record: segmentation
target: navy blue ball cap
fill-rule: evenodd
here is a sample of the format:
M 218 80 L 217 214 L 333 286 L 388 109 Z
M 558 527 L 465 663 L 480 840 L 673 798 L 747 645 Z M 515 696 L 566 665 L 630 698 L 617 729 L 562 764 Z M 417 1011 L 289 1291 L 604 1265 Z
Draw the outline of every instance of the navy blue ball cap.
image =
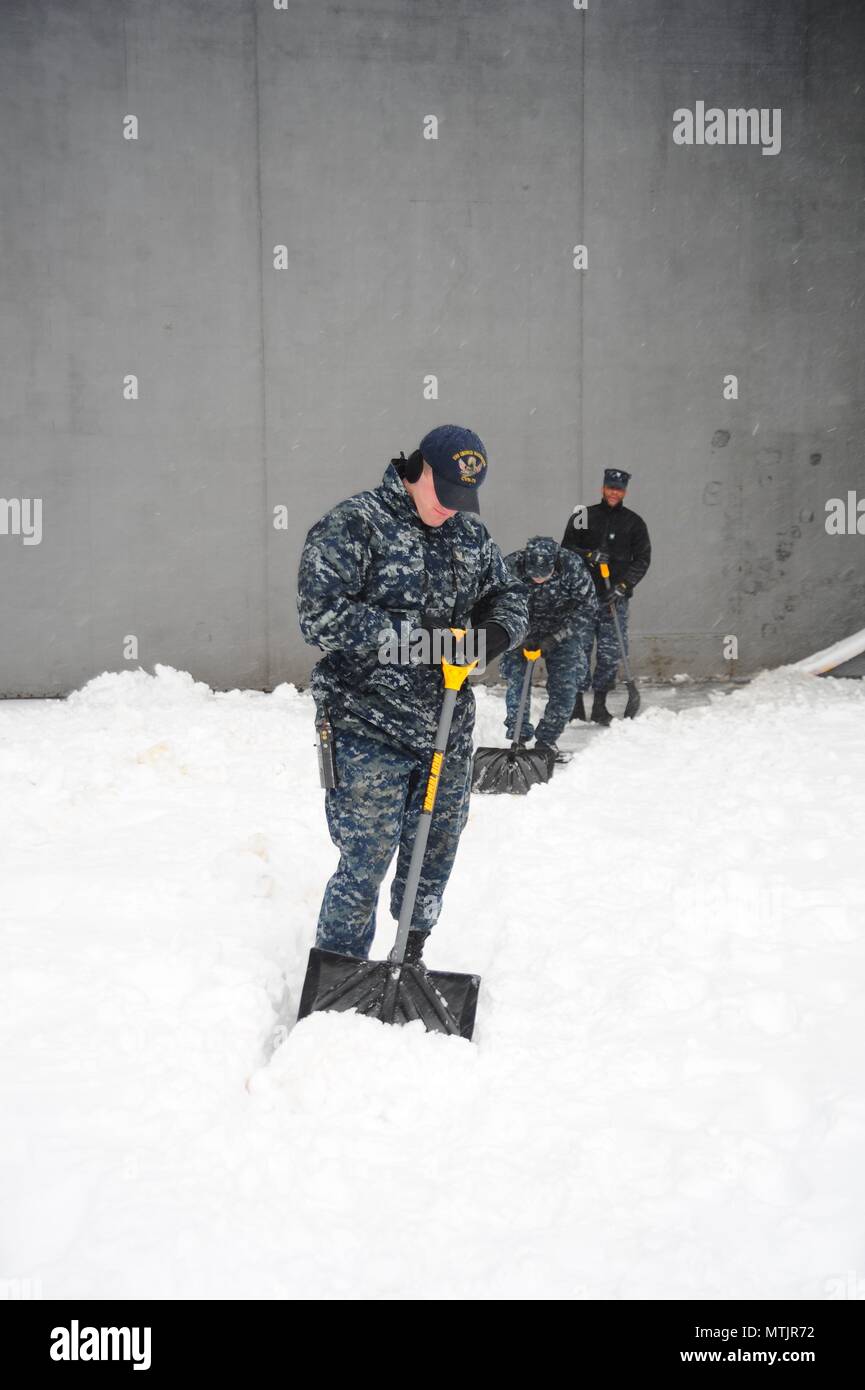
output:
M 428 432 L 420 442 L 419 449 L 432 471 L 435 491 L 440 505 L 449 509 L 463 510 L 480 513 L 477 492 L 485 478 L 488 465 L 485 448 L 479 437 L 469 429 L 454 425 L 442 425 Z
M 605 486 L 618 489 L 626 489 L 632 475 L 625 470 L 609 468 L 604 470 L 604 476 L 603 481 Z
M 538 536 L 529 540 L 525 547 L 524 567 L 526 575 L 530 578 L 544 578 L 550 575 L 555 568 L 559 548 L 558 544 L 552 537 Z

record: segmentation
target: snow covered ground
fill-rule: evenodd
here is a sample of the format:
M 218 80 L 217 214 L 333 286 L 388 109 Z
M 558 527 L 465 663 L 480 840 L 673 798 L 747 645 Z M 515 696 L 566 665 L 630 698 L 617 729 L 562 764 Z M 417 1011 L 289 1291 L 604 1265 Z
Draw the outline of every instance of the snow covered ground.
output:
M 0 704 L 2 907 L 0 1279 L 39 1281 L 44 1297 L 555 1298 L 826 1297 L 832 1281 L 865 1274 L 865 1101 L 861 1085 L 865 1041 L 865 811 L 865 684 L 781 672 L 682 712 L 653 707 L 633 723 L 565 735 L 579 756 L 529 798 L 475 798 L 429 961 L 484 977 L 474 1043 L 344 1015 L 317 1015 L 295 1028 L 267 1065 L 263 1057 L 285 981 L 295 1006 L 324 882 L 335 861 L 318 790 L 309 697 L 294 690 L 215 694 L 180 672 L 158 671 L 102 676 L 65 702 Z M 480 689 L 479 742 L 501 741 L 501 696 Z M 392 944 L 384 894 L 377 954 Z

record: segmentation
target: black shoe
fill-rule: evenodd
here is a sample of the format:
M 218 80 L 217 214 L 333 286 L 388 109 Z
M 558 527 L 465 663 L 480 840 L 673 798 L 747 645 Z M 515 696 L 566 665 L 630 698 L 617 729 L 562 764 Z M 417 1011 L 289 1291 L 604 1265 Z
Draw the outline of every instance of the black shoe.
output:
M 606 692 L 602 691 L 596 691 L 594 695 L 591 720 L 605 727 L 609 726 L 612 722 L 612 717 L 606 707 Z
M 571 719 L 586 722 L 587 718 L 583 695 L 580 691 L 577 695 Z
M 549 744 L 536 740 L 533 751 L 537 752 L 545 757 L 551 769 L 556 764 L 564 764 L 569 760 L 567 756 L 563 754 L 555 744 Z
M 420 930 L 410 929 L 408 935 L 404 960 L 404 964 L 413 965 L 425 969 L 425 964 L 422 960 L 422 953 L 427 941 L 428 933 Z

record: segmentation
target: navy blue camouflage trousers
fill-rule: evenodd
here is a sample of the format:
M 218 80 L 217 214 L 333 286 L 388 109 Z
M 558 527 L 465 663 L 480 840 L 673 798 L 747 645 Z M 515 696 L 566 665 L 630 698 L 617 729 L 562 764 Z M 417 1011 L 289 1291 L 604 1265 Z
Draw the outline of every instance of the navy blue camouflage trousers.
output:
M 527 739 L 535 735 L 538 741 L 551 745 L 556 743 L 571 717 L 578 689 L 583 688 L 580 682 L 588 677 L 585 650 L 585 637 L 582 626 L 574 634 L 543 654 L 547 672 L 547 701 L 544 713 L 536 728 L 531 724 L 530 709 L 526 709 L 521 735 Z M 506 727 L 508 740 L 515 738 L 514 727 L 526 663 L 520 647 L 508 652 L 501 660 L 500 669 L 507 682 L 506 697 Z M 589 624 L 584 624 L 593 637 L 594 628 Z
M 600 599 L 599 613 L 594 622 L 583 627 L 583 663 L 580 664 L 578 690 L 583 693 L 591 688 L 597 691 L 609 691 L 615 687 L 618 668 L 621 658 L 615 627 L 608 603 Z M 629 599 L 619 599 L 616 606 L 626 654 L 628 650 L 628 619 Z M 594 675 L 590 679 L 592 648 L 596 641 L 597 647 Z
M 339 863 L 326 887 L 320 911 L 315 945 L 321 948 L 367 959 L 374 936 L 379 889 L 395 852 L 399 851 L 391 896 L 391 914 L 398 918 L 432 755 L 417 757 L 389 742 L 343 728 L 334 729 L 334 750 L 338 785 L 325 793 L 327 820 L 331 838 L 340 851 Z M 468 816 L 472 745 L 470 731 L 449 744 L 437 793 L 426 853 L 411 924 L 413 929 L 429 931 L 437 921 L 459 841 Z

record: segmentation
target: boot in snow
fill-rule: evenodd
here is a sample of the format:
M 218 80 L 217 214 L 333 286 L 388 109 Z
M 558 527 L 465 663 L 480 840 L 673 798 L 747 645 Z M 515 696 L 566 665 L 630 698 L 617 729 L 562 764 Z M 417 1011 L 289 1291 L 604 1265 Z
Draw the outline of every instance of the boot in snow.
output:
M 583 693 L 579 692 L 577 695 L 571 719 L 586 722 L 587 718 L 585 709 Z
M 427 941 L 428 933 L 420 930 L 410 929 L 408 935 L 404 960 L 404 964 L 414 965 L 422 969 L 427 969 L 422 959 L 422 953 Z
M 609 726 L 612 721 L 612 717 L 606 706 L 606 692 L 602 691 L 595 691 L 591 716 L 591 720 L 605 727 Z
M 542 741 L 535 740 L 534 751 L 545 757 L 551 770 L 555 764 L 563 765 L 570 761 L 570 755 L 562 752 L 556 744 L 547 744 Z

